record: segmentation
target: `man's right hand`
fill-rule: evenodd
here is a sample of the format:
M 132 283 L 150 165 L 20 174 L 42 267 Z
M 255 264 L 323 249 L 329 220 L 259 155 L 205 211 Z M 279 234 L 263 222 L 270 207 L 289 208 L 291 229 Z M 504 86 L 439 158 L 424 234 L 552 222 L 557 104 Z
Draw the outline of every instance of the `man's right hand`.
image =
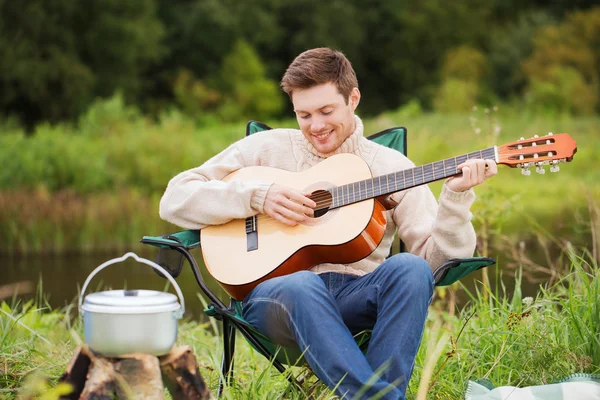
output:
M 263 209 L 265 213 L 280 222 L 290 226 L 295 226 L 305 221 L 314 215 L 314 208 L 316 208 L 316 203 L 312 200 L 304 195 L 300 191 L 278 184 L 273 184 L 268 191 L 266 197 Z

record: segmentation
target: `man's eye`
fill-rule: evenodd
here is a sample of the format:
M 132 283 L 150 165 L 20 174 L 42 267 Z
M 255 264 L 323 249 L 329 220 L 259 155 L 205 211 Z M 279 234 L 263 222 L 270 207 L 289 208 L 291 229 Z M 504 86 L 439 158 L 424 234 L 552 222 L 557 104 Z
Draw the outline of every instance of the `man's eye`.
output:
M 322 111 L 323 116 L 324 115 L 328 115 L 332 113 L 332 110 L 328 111 Z
M 303 119 L 307 119 L 311 116 L 309 115 L 300 115 L 300 118 Z

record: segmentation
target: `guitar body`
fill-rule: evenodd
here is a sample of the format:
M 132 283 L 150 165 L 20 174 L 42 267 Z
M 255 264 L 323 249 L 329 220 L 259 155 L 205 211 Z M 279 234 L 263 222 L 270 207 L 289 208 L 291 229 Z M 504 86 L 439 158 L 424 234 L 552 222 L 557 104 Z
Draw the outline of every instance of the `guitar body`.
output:
M 208 271 L 234 299 L 241 300 L 257 285 L 264 280 L 308 269 L 322 263 L 352 263 L 360 260 L 372 253 L 382 240 L 386 225 L 385 208 L 374 198 L 327 211 L 324 215 L 312 219 L 307 223 L 291 227 L 277 221 L 266 215 L 259 215 L 256 222 L 258 248 L 249 250 L 245 219 L 233 220 L 225 224 L 206 227 L 201 231 L 202 253 Z M 285 185 L 306 193 L 327 189 L 372 177 L 369 167 L 360 157 L 350 154 L 340 154 L 327 159 L 306 171 L 295 173 L 268 167 L 250 167 L 241 169 L 227 176 L 223 181 L 236 180 L 246 181 L 263 180 Z
M 328 158 L 305 172 L 295 173 L 267 167 L 250 167 L 241 169 L 227 176 L 223 181 L 238 180 L 244 181 L 261 180 L 289 186 L 309 195 L 317 204 L 316 211 L 323 212 L 304 224 L 291 227 L 278 222 L 267 215 L 237 220 L 221 225 L 205 227 L 201 232 L 204 261 L 209 272 L 234 299 L 241 300 L 258 284 L 265 280 L 307 269 L 322 263 L 352 263 L 360 260 L 372 253 L 382 240 L 386 225 L 385 210 L 394 206 L 386 195 L 463 173 L 457 166 L 469 159 L 493 160 L 497 163 L 523 169 L 523 175 L 530 175 L 529 168 L 534 167 L 539 174 L 544 172 L 544 166 L 549 166 L 551 172 L 559 171 L 558 163 L 571 161 L 577 149 L 576 142 L 566 133 L 554 135 L 550 133 L 542 137 L 536 136 L 455 157 L 373 178 L 368 166 L 360 157 L 350 154 L 341 154 Z

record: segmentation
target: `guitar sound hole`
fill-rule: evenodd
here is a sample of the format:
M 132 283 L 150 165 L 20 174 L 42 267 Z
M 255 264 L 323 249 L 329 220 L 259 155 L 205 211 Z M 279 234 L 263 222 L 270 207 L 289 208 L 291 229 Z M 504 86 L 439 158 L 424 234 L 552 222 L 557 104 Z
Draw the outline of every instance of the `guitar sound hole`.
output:
M 324 215 L 328 212 L 329 209 L 327 208 L 321 208 L 323 209 L 318 209 L 314 211 L 314 218 L 316 218 L 320 217 Z
M 326 214 L 329 210 L 332 204 L 332 196 L 330 192 L 326 190 L 318 190 L 311 193 L 309 197 L 318 205 L 314 211 L 314 218 L 318 218 Z

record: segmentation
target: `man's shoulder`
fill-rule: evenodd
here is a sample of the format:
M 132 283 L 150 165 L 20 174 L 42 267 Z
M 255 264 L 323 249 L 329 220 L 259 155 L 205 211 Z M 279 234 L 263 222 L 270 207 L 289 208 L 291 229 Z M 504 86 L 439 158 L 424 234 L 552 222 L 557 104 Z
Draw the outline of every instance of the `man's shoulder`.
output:
M 385 169 L 396 170 L 414 167 L 414 163 L 401 152 L 397 150 L 366 139 L 363 143 L 370 148 L 374 155 L 373 164 L 384 168 Z
M 287 128 L 273 128 L 254 133 L 246 137 L 246 139 L 251 140 L 258 140 L 256 141 L 282 138 L 286 138 L 300 133 L 299 129 Z
M 245 137 L 238 142 L 238 145 L 243 147 L 248 146 L 254 147 L 255 146 L 284 146 L 289 145 L 292 138 L 300 132 L 299 130 L 288 128 L 275 128 L 257 132 Z

